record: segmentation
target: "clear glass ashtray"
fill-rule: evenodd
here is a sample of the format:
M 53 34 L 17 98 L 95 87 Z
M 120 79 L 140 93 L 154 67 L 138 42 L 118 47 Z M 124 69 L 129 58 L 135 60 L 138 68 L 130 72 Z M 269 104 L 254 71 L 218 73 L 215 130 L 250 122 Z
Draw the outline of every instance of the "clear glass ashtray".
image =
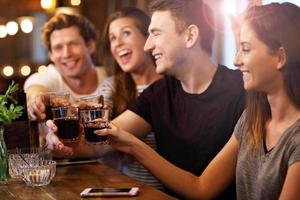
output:
M 56 169 L 56 161 L 50 160 L 39 160 L 39 161 L 30 165 L 27 164 L 20 167 L 20 170 L 22 178 L 25 181 L 26 185 L 34 187 L 37 186 L 41 186 L 48 185 L 51 181 L 55 175 Z

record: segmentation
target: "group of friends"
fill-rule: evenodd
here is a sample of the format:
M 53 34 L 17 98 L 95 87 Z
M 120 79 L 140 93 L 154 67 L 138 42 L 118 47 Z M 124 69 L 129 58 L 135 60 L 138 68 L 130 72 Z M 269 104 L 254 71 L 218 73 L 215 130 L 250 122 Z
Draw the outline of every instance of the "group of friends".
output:
M 298 87 L 300 83 L 300 39 L 300 8 L 292 3 L 273 3 L 248 8 L 236 22 L 234 27 L 238 49 L 233 63 L 240 70 L 233 70 L 214 62 L 211 58 L 214 37 L 213 10 L 200 0 L 152 0 L 149 5 L 152 19 L 142 10 L 131 7 L 122 9 L 111 14 L 106 23 L 101 40 L 101 59 L 103 66 L 113 69 L 113 76 L 108 77 L 104 67 L 95 67 L 92 58 L 96 52 L 97 36 L 94 26 L 85 18 L 79 15 L 58 14 L 50 19 L 45 25 L 42 32 L 42 38 L 52 62 L 45 73 L 34 74 L 27 79 L 24 86 L 27 97 L 28 114 L 31 119 L 41 121 L 45 119 L 45 106 L 43 100 L 39 95 L 46 92 L 70 92 L 71 101 L 84 97 L 100 94 L 104 95 L 104 102 L 112 111 L 112 119 L 108 128 L 95 131 L 97 135 L 108 136 L 107 145 L 91 145 L 83 141 L 84 137 L 76 144 L 63 144 L 55 134 L 57 128 L 51 120 L 47 121 L 46 132 L 43 136 L 56 153 L 68 157 L 97 157 L 103 162 L 140 181 L 164 191 L 181 199 L 226 199 L 251 200 L 266 199 L 295 200 L 300 199 L 300 93 Z

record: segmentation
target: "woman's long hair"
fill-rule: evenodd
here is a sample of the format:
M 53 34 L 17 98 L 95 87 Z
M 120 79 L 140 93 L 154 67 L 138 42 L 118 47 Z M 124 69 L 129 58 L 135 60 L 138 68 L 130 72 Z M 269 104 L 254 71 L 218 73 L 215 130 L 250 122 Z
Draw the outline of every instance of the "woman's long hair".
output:
M 114 77 L 115 91 L 112 96 L 113 104 L 113 117 L 117 116 L 121 113 L 126 110 L 131 103 L 134 102 L 137 96 L 136 85 L 133 80 L 130 74 L 122 71 L 122 70 L 113 57 L 110 50 L 109 31 L 109 27 L 112 22 L 117 19 L 126 17 L 133 19 L 136 23 L 137 28 L 140 30 L 143 35 L 147 38 L 148 34 L 148 27 L 150 23 L 150 19 L 148 15 L 143 11 L 137 8 L 131 7 L 127 7 L 122 9 L 111 14 L 106 23 L 102 37 L 102 48 L 101 52 L 102 64 L 107 67 L 114 70 L 111 72 L 115 75 Z
M 277 51 L 280 47 L 284 48 L 286 55 L 286 62 L 281 71 L 283 78 L 286 91 L 288 96 L 292 103 L 300 109 L 300 92 L 299 88 L 300 82 L 300 23 L 300 8 L 293 4 L 289 3 L 285 3 L 281 4 L 277 3 L 274 3 L 262 6 L 256 6 L 251 8 L 245 13 L 244 22 L 248 23 L 253 31 L 254 31 L 258 39 L 268 46 L 270 53 Z M 246 121 L 249 133 L 248 138 L 253 150 L 257 150 L 262 143 L 262 140 L 266 132 L 266 123 L 271 117 L 271 112 L 269 103 L 267 99 L 267 95 L 263 92 L 255 91 L 251 91 L 247 93 L 247 104 Z

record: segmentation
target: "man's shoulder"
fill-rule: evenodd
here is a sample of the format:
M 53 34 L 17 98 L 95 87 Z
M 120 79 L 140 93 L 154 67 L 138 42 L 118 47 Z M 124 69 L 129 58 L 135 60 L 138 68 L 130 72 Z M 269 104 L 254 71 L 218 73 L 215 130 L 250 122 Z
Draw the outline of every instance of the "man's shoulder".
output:
M 221 65 L 219 65 L 218 74 L 220 81 L 224 83 L 222 84 L 229 83 L 227 84 L 235 83 L 239 84 L 239 85 L 243 83 L 242 76 L 242 75 L 240 71 L 241 70 L 231 69 L 225 66 Z M 227 82 L 224 82 L 225 81 Z
M 41 85 L 47 87 L 48 87 L 50 83 L 54 83 L 56 84 L 62 81 L 60 81 L 61 77 L 59 73 L 55 67 L 53 66 L 55 65 L 50 64 L 45 71 L 41 72 L 38 72 L 34 73 L 27 78 L 24 84 L 24 90 L 26 90 L 29 86 L 34 85 Z
M 223 65 L 219 65 L 220 72 L 225 74 L 229 76 L 235 77 L 239 79 L 241 79 L 242 75 L 241 71 L 237 69 L 232 69 Z
M 149 88 L 155 91 L 159 91 L 163 90 L 164 91 L 169 90 L 175 87 L 178 80 L 173 77 L 169 76 L 164 76 L 164 77 L 158 80 L 151 84 L 148 88 Z

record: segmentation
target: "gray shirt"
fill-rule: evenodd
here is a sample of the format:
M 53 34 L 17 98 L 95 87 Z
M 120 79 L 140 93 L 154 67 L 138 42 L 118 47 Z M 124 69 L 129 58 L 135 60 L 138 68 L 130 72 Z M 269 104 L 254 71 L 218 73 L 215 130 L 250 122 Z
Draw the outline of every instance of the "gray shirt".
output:
M 279 198 L 287 173 L 288 167 L 294 163 L 300 160 L 300 118 L 284 132 L 278 141 L 275 147 L 270 151 L 266 152 L 263 142 L 257 152 L 252 153 L 249 144 L 246 139 L 246 134 L 245 113 L 244 113 L 237 124 L 234 133 L 239 145 L 238 156 L 236 171 L 237 199 L 240 200 L 274 200 Z

